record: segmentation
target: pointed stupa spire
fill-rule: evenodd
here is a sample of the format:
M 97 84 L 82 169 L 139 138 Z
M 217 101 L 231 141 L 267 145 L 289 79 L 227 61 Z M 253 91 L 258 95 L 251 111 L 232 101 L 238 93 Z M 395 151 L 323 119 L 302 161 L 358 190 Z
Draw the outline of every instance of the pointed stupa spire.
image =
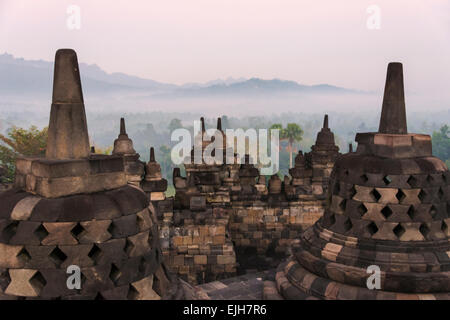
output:
M 122 117 L 120 120 L 120 135 L 127 135 L 126 130 L 125 119 Z
M 353 151 L 353 144 L 351 143 L 349 143 L 349 151 L 347 152 L 352 153 Z
M 403 70 L 402 64 L 397 62 L 393 62 L 388 65 L 386 81 L 383 102 L 379 128 L 379 133 L 394 134 L 407 134 L 407 130 L 406 113 L 404 93 Z
M 54 74 L 52 103 L 48 131 L 46 158 L 53 159 L 75 159 L 88 158 L 90 154 L 90 149 L 88 131 L 80 77 L 77 56 L 74 50 L 70 49 L 61 49 L 56 52 L 54 66 Z
M 328 123 L 328 114 L 325 114 L 324 117 L 323 123 L 323 127 L 324 129 L 328 129 L 329 128 Z
M 150 150 L 150 162 L 155 162 L 155 158 L 154 147 L 151 147 Z
M 93 154 L 95 154 L 96 153 L 95 146 L 91 146 L 90 152 Z
M 222 131 L 222 125 L 220 116 L 217 120 L 217 130 Z

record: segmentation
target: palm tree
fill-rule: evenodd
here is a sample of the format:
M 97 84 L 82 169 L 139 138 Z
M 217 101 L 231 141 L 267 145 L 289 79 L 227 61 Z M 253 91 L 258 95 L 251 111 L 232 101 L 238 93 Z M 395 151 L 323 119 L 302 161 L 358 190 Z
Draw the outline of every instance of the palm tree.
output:
M 288 123 L 286 128 L 282 128 L 282 124 L 275 124 L 270 127 L 270 129 L 279 129 L 280 131 L 280 140 L 287 140 L 288 142 L 289 158 L 289 168 L 292 168 L 293 164 L 292 156 L 293 150 L 293 143 L 296 141 L 301 141 L 302 139 L 303 133 L 304 133 L 300 126 L 294 123 Z

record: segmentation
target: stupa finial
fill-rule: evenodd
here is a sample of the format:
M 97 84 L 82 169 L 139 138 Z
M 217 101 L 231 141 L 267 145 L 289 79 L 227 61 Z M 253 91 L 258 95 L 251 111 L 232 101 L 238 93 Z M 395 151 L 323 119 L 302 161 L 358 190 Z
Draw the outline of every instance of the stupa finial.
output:
M 379 128 L 379 133 L 392 134 L 407 134 L 407 127 L 403 77 L 403 68 L 401 63 L 393 62 L 388 65 L 386 81 L 383 102 Z
M 90 154 L 90 148 L 85 109 L 83 101 L 83 97 L 79 69 L 76 52 L 71 49 L 61 49 L 56 52 L 54 66 L 53 94 L 48 131 L 46 158 L 53 159 L 75 159 L 88 158 Z

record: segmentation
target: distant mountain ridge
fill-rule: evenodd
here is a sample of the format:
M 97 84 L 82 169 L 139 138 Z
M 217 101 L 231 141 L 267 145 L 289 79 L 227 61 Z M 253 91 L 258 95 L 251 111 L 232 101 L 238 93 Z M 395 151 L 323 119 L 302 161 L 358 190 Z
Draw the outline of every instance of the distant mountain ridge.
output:
M 314 85 L 310 86 L 291 81 L 277 79 L 267 80 L 256 78 L 247 79 L 243 78 L 235 79 L 231 78 L 214 80 L 204 83 L 189 83 L 182 85 L 169 84 L 122 73 L 107 73 L 95 64 L 91 65 L 80 63 L 80 70 L 84 90 L 89 94 L 116 93 L 115 92 L 131 93 L 135 92 L 160 96 L 172 95 L 177 96 L 232 95 L 261 94 L 282 92 L 319 93 L 358 93 L 358 91 L 334 86 L 327 84 Z M 51 94 L 53 71 L 53 63 L 42 60 L 26 60 L 22 58 L 16 58 L 9 54 L 5 53 L 0 55 L 0 93 L 7 94 Z

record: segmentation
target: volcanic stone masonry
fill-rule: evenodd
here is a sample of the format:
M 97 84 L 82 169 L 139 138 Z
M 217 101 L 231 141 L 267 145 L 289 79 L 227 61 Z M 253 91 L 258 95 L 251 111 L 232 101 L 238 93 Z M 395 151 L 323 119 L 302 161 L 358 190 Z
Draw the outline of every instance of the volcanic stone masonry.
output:
M 264 290 L 265 297 L 269 299 L 283 298 L 288 299 L 441 299 L 450 299 L 450 174 L 445 164 L 439 159 L 432 156 L 431 136 L 407 133 L 402 63 L 390 63 L 388 67 L 379 131 L 375 133 L 357 133 L 356 138 L 358 146 L 356 151 L 338 157 L 331 175 L 328 193 L 328 204 L 323 217 L 300 236 L 299 244 L 294 246 L 292 256 L 278 267 L 275 283 L 267 281 Z M 368 289 L 367 282 L 368 277 L 367 268 L 373 264 L 381 269 L 381 288 L 374 290 Z
M 167 184 L 161 177 L 159 167 L 151 156 L 152 169 L 146 169 L 147 173 L 151 171 L 153 178 L 151 186 L 145 180 L 141 184 L 156 209 L 161 230 L 161 244 L 168 267 L 183 279 L 193 284 L 206 282 L 233 276 L 237 271 L 244 272 L 254 269 L 260 270 L 275 267 L 288 255 L 291 243 L 299 237 L 301 231 L 313 224 L 323 213 L 329 176 L 334 162 L 339 153 L 332 133 L 328 127 L 328 116 L 324 117 L 324 125 L 311 152 L 304 156 L 300 150 L 296 158 L 295 167 L 290 170 L 292 179 L 285 177 L 283 182 L 277 175 L 272 175 L 267 184 L 265 176 L 260 176 L 258 169 L 250 163 L 248 154 L 242 164 L 222 164 L 190 163 L 185 165 L 186 177 L 181 177 L 179 168 L 174 168 L 173 181 L 176 191 L 175 197 L 166 199 L 163 196 L 153 199 L 152 193 L 165 191 Z M 209 142 L 201 134 L 194 138 L 205 149 Z M 220 117 L 216 128 L 224 135 L 224 149 L 215 152 L 226 152 L 226 137 L 222 130 Z M 202 134 L 207 130 L 202 117 Z
M 121 134 L 115 144 L 115 155 L 109 156 L 91 154 L 80 78 L 76 53 L 68 48 L 56 51 L 54 73 L 53 94 L 48 133 L 46 156 L 42 158 L 18 158 L 16 164 L 16 176 L 14 189 L 0 193 L 0 299 L 156 299 L 181 297 L 183 293 L 178 282 L 170 277 L 166 271 L 159 242 L 157 221 L 153 207 L 149 205 L 149 199 L 141 189 L 127 184 L 130 171 L 124 173 L 124 164 L 135 152 L 127 138 L 123 120 Z M 66 271 L 71 264 L 81 268 L 81 289 L 69 289 L 66 284 L 68 275 Z

